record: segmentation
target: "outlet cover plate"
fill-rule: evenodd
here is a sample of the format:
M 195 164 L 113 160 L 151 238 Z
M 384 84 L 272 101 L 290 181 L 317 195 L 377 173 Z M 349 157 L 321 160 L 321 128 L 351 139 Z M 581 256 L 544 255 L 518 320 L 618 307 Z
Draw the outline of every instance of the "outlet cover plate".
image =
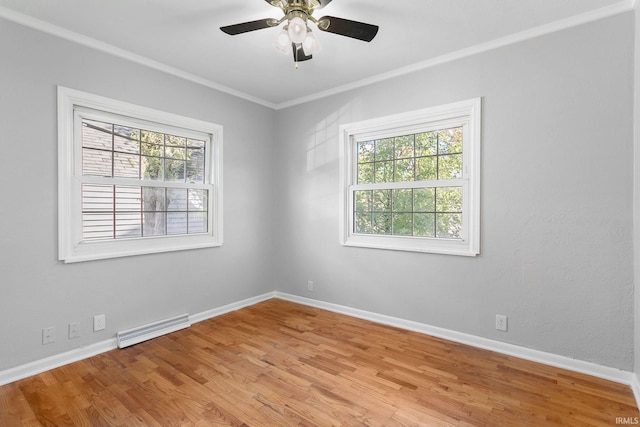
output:
M 42 330 L 42 343 L 43 345 L 50 344 L 54 342 L 55 342 L 55 326 L 44 328 Z
M 496 330 L 507 332 L 507 316 L 503 315 L 496 315 L 495 324 Z
M 104 330 L 106 327 L 106 317 L 103 313 L 102 315 L 98 315 L 94 316 L 94 332 L 97 331 Z
M 80 337 L 80 323 L 78 322 L 73 322 L 69 324 L 68 336 L 70 340 L 71 339 Z

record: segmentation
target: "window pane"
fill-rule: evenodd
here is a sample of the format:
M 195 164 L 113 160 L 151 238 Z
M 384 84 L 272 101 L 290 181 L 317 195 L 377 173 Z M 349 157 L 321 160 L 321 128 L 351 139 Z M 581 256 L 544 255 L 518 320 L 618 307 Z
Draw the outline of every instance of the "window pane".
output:
M 372 191 L 367 190 L 365 191 L 355 191 L 354 193 L 355 207 L 356 211 L 365 211 L 369 212 L 372 208 Z
M 386 161 L 382 162 L 375 162 L 375 182 L 380 183 L 393 182 L 393 161 Z
M 146 143 L 142 143 L 141 146 L 141 154 L 149 156 L 162 157 L 164 153 L 164 150 L 163 145 L 159 144 Z
M 186 176 L 187 182 L 204 183 L 205 171 L 205 153 L 204 148 L 188 148 L 187 151 Z
M 142 142 L 155 144 L 162 146 L 164 145 L 164 135 L 161 133 L 154 132 L 146 130 L 142 130 L 141 129 L 140 138 Z
M 208 218 L 207 212 L 188 212 L 188 233 L 203 233 L 207 232 L 207 216 Z
M 114 207 L 113 204 L 113 185 L 96 185 L 82 184 L 82 208 L 83 212 L 113 212 Z
M 82 187 L 82 240 L 87 241 L 106 239 L 111 239 L 115 236 L 113 230 L 114 200 L 113 193 L 114 189 L 112 185 L 92 185 L 84 184 Z
M 436 212 L 442 212 L 456 213 L 462 211 L 462 187 L 446 187 L 442 188 L 437 188 L 436 193 Z
M 115 217 L 115 238 L 118 239 L 141 237 L 142 233 L 141 216 L 140 212 L 116 212 Z
M 142 187 L 143 201 L 143 210 L 146 212 L 162 212 L 166 210 L 166 189 L 162 187 Z
M 432 156 L 430 157 L 424 157 L 416 158 L 416 180 L 437 180 L 437 156 Z
M 167 221 L 165 212 L 144 212 L 143 216 L 144 218 L 144 225 L 143 236 L 161 236 L 167 234 Z
M 141 203 L 142 203 L 141 196 L 141 188 L 139 187 L 115 186 L 115 206 L 116 212 L 128 211 L 132 211 L 139 212 L 142 210 Z
M 424 132 L 426 133 L 417 134 L 415 137 L 415 147 L 416 145 L 415 154 L 416 157 L 428 156 L 437 155 L 437 136 L 436 132 Z
M 363 164 L 358 164 L 358 172 L 357 183 L 374 183 L 374 163 L 365 163 Z
M 185 172 L 186 164 L 184 160 L 165 159 L 165 181 L 178 182 L 185 182 Z
M 167 149 L 172 148 L 178 148 L 178 147 L 182 148 L 186 147 L 186 138 L 173 135 L 165 135 L 165 144 L 167 147 Z M 167 157 L 169 157 L 168 154 Z
M 397 159 L 414 158 L 414 135 L 408 135 L 406 136 L 396 137 L 394 149 L 395 153 L 394 157 Z
M 393 191 L 393 212 L 413 212 L 413 189 L 400 189 Z
M 186 158 L 186 148 L 171 146 L 166 146 L 165 149 L 165 157 L 174 159 L 178 159 L 185 160 Z
M 86 176 L 91 176 L 112 177 L 112 171 L 113 153 L 110 151 L 105 151 L 87 148 L 83 148 L 83 161 L 82 159 L 83 169 L 82 174 Z
M 451 179 L 455 179 L 462 178 L 462 154 L 453 154 L 447 155 L 439 156 L 438 174 L 438 179 L 442 180 Z
M 455 153 L 462 153 L 463 145 L 463 137 L 462 128 L 452 128 L 448 129 L 445 129 L 438 132 L 438 154 Z
M 393 138 L 388 138 L 376 141 L 375 142 L 375 160 L 377 161 L 392 160 L 394 156 L 394 147 Z
M 117 138 L 119 137 L 132 140 L 139 141 L 140 139 L 140 130 L 135 128 L 114 124 L 113 127 L 113 131 Z
M 361 142 L 357 144 L 357 160 L 358 164 L 362 163 L 373 162 L 374 160 L 374 141 L 367 141 L 365 142 Z
M 437 230 L 436 237 L 443 238 L 460 239 L 462 230 L 462 214 L 437 214 Z
M 414 212 L 435 212 L 435 188 L 420 188 L 418 189 L 414 189 Z
M 373 211 L 382 212 L 391 212 L 391 190 L 373 190 Z
M 414 181 L 414 158 L 409 159 L 395 160 L 394 182 Z
M 431 213 L 427 214 L 421 213 L 415 213 L 414 216 L 414 235 L 421 237 L 435 237 L 435 214 Z
M 190 189 L 188 192 L 188 211 L 207 211 L 207 206 L 208 192 L 207 190 L 203 190 Z
M 354 233 L 369 234 L 373 233 L 373 227 L 372 214 L 369 212 L 356 212 L 355 215 Z
M 164 162 L 162 158 L 154 157 L 142 156 L 141 161 L 141 175 L 143 179 L 150 180 L 156 180 L 163 181 Z
M 113 224 L 113 214 L 111 213 L 106 214 L 102 213 L 90 213 L 84 212 L 82 215 L 82 237 L 83 241 L 91 241 L 109 239 L 114 239 Z
M 187 212 L 187 200 L 188 193 L 186 189 L 180 189 L 171 188 L 167 190 L 167 211 L 176 211 Z
M 116 152 L 112 154 L 114 155 L 113 176 L 116 177 L 139 178 L 140 170 L 140 159 L 139 155 L 135 154 L 129 154 Z
M 373 212 L 373 233 L 378 234 L 391 234 L 392 229 L 391 222 L 391 213 L 377 213 Z
M 84 119 L 82 122 L 82 146 L 88 148 L 92 148 L 106 150 L 112 150 L 112 126 L 111 124 L 95 121 Z
M 187 234 L 187 212 L 167 212 L 167 234 Z
M 138 154 L 140 151 L 139 130 L 130 128 L 126 128 L 115 125 L 115 132 L 120 132 L 122 133 L 114 136 L 114 151 L 118 151 L 122 152 Z
M 413 215 L 410 213 L 393 213 L 393 235 L 400 235 L 411 236 L 413 233 L 413 228 L 412 219 Z
M 189 139 L 187 139 L 187 146 L 190 147 L 204 149 L 205 147 L 205 141 L 201 140 Z

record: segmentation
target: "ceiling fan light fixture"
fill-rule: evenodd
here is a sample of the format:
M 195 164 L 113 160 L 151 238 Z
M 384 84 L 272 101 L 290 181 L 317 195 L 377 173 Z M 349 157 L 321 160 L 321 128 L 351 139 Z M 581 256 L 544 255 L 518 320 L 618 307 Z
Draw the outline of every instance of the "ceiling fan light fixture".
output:
M 308 32 L 307 27 L 305 20 L 297 16 L 290 19 L 288 25 L 288 34 L 291 41 L 296 44 L 301 43 L 305 40 Z
M 371 42 L 378 32 L 379 26 L 332 16 L 325 16 L 314 19 L 313 14 L 317 9 L 321 9 L 330 4 L 333 0 L 262 0 L 273 6 L 279 8 L 284 15 L 279 19 L 271 18 L 254 20 L 220 27 L 220 31 L 233 36 L 258 30 L 277 27 L 284 23 L 284 27 L 272 43 L 277 50 L 283 53 L 293 52 L 294 62 L 296 63 L 312 59 L 312 54 L 320 50 L 320 43 L 309 27 L 308 22 L 314 23 L 319 31 L 335 34 L 367 42 Z

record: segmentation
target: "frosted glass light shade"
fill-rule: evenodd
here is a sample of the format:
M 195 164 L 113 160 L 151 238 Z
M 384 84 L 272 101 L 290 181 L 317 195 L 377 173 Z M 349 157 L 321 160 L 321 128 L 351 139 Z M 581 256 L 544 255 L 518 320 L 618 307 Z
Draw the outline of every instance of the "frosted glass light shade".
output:
M 276 49 L 280 52 L 284 54 L 289 54 L 291 51 L 291 42 L 289 38 L 289 35 L 287 31 L 287 27 L 286 27 L 280 31 L 278 35 L 273 44 Z
M 320 49 L 320 44 L 316 36 L 309 30 L 302 44 L 303 50 L 305 55 L 309 56 L 319 51 Z
M 294 17 L 289 21 L 288 28 L 288 34 L 291 41 L 296 44 L 301 43 L 304 41 L 307 35 L 307 29 L 306 22 L 302 18 L 298 17 Z

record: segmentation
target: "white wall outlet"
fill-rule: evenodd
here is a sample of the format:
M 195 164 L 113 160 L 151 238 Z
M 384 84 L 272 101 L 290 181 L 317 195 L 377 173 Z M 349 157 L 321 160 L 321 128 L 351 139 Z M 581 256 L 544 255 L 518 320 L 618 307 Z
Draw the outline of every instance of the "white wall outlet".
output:
M 495 324 L 495 326 L 496 330 L 503 331 L 507 332 L 507 316 L 503 315 L 496 315 Z
M 314 282 L 312 280 L 308 280 L 307 287 L 308 291 L 311 292 L 314 290 Z
M 68 336 L 69 339 L 77 338 L 80 337 L 80 323 L 78 322 L 71 322 L 73 323 L 69 323 Z
M 42 330 L 42 344 L 44 345 L 49 344 L 55 342 L 55 326 L 44 328 Z
M 98 315 L 94 316 L 94 332 L 97 331 L 104 330 L 106 327 L 106 317 L 103 313 L 102 315 Z

